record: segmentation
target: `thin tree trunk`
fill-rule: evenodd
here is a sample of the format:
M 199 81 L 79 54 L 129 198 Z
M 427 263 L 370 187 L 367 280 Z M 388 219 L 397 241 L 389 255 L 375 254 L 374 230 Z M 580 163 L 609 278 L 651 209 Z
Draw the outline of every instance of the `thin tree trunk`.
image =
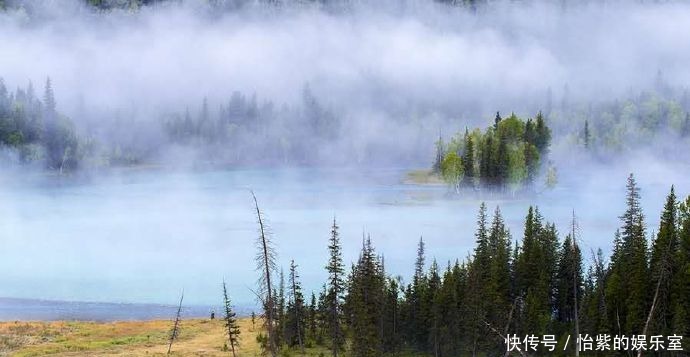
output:
M 174 323 L 173 329 L 171 333 L 168 350 L 167 352 L 168 356 L 171 352 L 171 349 L 172 345 L 178 334 L 179 325 L 181 313 L 181 309 L 184 295 L 184 292 L 182 292 L 177 311 L 176 316 Z
M 577 340 L 580 336 L 579 329 L 579 324 L 578 301 L 578 274 L 577 274 L 579 266 L 573 265 L 573 285 L 574 291 L 573 290 L 574 299 L 574 310 L 575 330 L 575 334 Z M 575 234 L 576 228 L 575 213 L 573 209 L 572 226 L 572 240 L 573 258 L 576 258 L 577 250 L 577 246 Z M 580 345 L 576 339 L 575 347 L 575 356 L 579 357 L 580 353 Z
M 233 357 L 236 357 L 235 345 L 234 340 L 229 341 L 231 342 L 231 349 Z
M 267 329 L 269 348 L 272 357 L 277 357 L 277 350 L 275 344 L 275 338 L 273 328 L 274 323 L 273 316 L 274 305 L 271 278 L 271 268 L 268 243 L 263 220 L 254 191 L 251 191 L 252 196 L 254 201 L 258 224 L 259 224 L 262 255 L 261 259 L 263 260 L 264 276 L 267 292 L 265 304 L 267 324 Z
M 499 331 L 494 328 L 491 324 L 486 321 L 483 321 L 486 326 L 493 332 L 496 334 L 505 341 L 507 342 L 508 341 L 506 336 L 505 336 Z M 517 351 L 521 356 L 525 357 L 527 356 L 526 353 L 518 349 Z

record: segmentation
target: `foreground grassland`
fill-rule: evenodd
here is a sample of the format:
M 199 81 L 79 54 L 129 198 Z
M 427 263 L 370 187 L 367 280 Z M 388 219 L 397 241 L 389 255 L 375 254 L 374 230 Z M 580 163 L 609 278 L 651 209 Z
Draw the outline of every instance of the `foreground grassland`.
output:
M 162 356 L 166 355 L 168 344 L 168 333 L 171 327 L 171 321 L 141 321 L 102 323 L 84 322 L 0 322 L 0 356 Z M 179 338 L 173 345 L 173 356 L 231 356 L 230 351 L 224 351 L 226 338 L 222 320 L 195 319 L 182 321 Z M 257 329 L 253 329 L 250 319 L 240 319 L 242 344 L 238 356 L 260 356 L 260 350 L 256 340 Z M 319 356 L 325 350 L 308 349 L 306 356 Z

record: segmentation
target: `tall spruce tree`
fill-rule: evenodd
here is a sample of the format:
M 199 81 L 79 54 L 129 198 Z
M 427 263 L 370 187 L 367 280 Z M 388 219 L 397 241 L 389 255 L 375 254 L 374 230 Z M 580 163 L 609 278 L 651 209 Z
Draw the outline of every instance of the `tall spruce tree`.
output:
M 554 224 L 543 224 L 539 210 L 530 208 L 526 220 L 522 249 L 518 258 L 516 277 L 518 288 L 518 297 L 520 301 L 520 325 L 524 333 L 531 333 L 542 334 L 546 333 L 550 324 L 553 309 L 557 256 L 557 234 Z
M 581 331 L 591 335 L 602 334 L 606 333 L 611 334 L 611 330 L 609 329 L 607 320 L 608 312 L 607 314 L 606 285 L 606 279 L 608 271 L 604 262 L 603 253 L 599 248 L 593 257 L 593 261 L 586 278 L 583 291 L 582 306 L 580 310 L 581 322 Z
M 327 295 L 328 303 L 327 325 L 330 341 L 330 348 L 333 356 L 337 357 L 345 342 L 342 326 L 342 303 L 344 298 L 345 286 L 344 276 L 345 276 L 342 254 L 342 248 L 339 235 L 339 227 L 334 217 L 331 229 L 328 248 L 329 254 L 329 260 L 326 269 L 328 273 Z
M 583 285 L 582 260 L 581 252 L 572 234 L 567 235 L 563 242 L 559 252 L 556 293 L 556 315 L 557 319 L 563 326 L 565 332 L 571 332 L 578 318 L 576 310 L 581 303 L 581 299 L 583 295 Z
M 679 240 L 679 244 L 675 261 L 677 273 L 673 280 L 672 291 L 672 299 L 673 319 L 672 324 L 674 333 L 690 338 L 690 195 L 680 204 L 679 211 L 679 215 L 680 227 L 678 236 Z
M 473 187 L 476 175 L 475 170 L 475 151 L 474 142 L 472 138 L 469 134 L 466 129 L 464 140 L 464 146 L 463 153 L 462 162 L 464 166 L 464 170 L 465 185 Z
M 428 336 L 426 322 L 426 312 L 424 300 L 427 286 L 425 271 L 425 244 L 422 236 L 420 238 L 417 249 L 417 256 L 415 262 L 415 268 L 411 286 L 408 290 L 408 313 L 406 327 L 407 335 L 413 347 L 418 350 L 424 350 L 428 340 Z
M 381 317 L 385 283 L 382 279 L 380 261 L 376 254 L 370 238 L 364 240 L 359 259 L 350 276 L 349 289 L 346 301 L 350 315 L 350 327 L 353 332 L 351 336 L 351 353 L 353 357 L 379 357 L 383 352 L 381 329 Z
M 487 319 L 487 304 L 489 303 L 486 298 L 490 272 L 488 268 L 491 260 L 489 244 L 489 230 L 486 203 L 481 203 L 477 217 L 477 229 L 475 233 L 476 245 L 474 253 L 472 258 L 468 265 L 467 287 L 472 293 L 466 295 L 464 301 L 467 311 L 467 316 L 464 327 L 468 334 L 467 339 L 468 347 L 473 354 L 483 347 L 481 337 L 484 333 L 484 325 Z
M 285 342 L 290 346 L 298 346 L 303 355 L 304 353 L 305 317 L 304 300 L 296 264 L 291 259 L 289 274 L 289 301 L 286 308 L 285 329 Z
M 286 308 L 286 298 L 285 277 L 283 268 L 280 268 L 279 276 L 275 308 L 276 324 L 276 345 L 280 348 L 287 342 L 286 333 L 287 333 Z
M 639 334 L 643 331 L 649 304 L 649 277 L 648 254 L 644 218 L 640 202 L 640 193 L 633 175 L 629 175 L 627 184 L 626 205 L 626 210 L 620 218 L 622 222 L 620 234 L 614 242 L 614 253 L 611 260 L 611 276 L 607 283 L 607 294 L 610 304 L 609 314 L 613 331 L 622 334 Z
M 488 278 L 482 299 L 486 301 L 486 322 L 502 331 L 509 322 L 513 297 L 511 293 L 511 259 L 510 244 L 511 240 L 510 233 L 506 227 L 499 206 L 495 210 L 488 237 L 489 262 L 488 269 Z M 487 350 L 491 353 L 500 353 L 505 347 L 503 344 L 487 343 Z M 487 338 L 487 342 L 493 340 Z
M 440 332 L 442 319 L 440 315 L 441 314 L 441 310 L 437 300 L 439 292 L 441 288 L 441 278 L 439 274 L 437 261 L 433 259 L 429 272 L 427 282 L 427 288 L 423 299 L 424 313 L 426 317 L 425 326 L 428 332 L 427 350 L 435 356 L 438 357 L 440 353 Z
M 671 305 L 672 284 L 677 273 L 677 266 L 676 262 L 678 246 L 678 204 L 673 186 L 667 198 L 661 217 L 658 234 L 652 245 L 650 262 L 651 278 L 649 289 L 654 292 L 645 331 L 655 334 L 667 335 L 672 334 L 673 309 Z

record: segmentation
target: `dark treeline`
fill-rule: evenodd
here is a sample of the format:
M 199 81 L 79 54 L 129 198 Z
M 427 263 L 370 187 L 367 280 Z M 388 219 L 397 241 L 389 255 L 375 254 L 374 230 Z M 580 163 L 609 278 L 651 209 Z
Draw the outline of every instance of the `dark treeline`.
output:
M 485 188 L 515 191 L 519 189 L 532 186 L 546 157 L 551 140 L 551 130 L 547 125 L 540 111 L 534 120 L 530 118 L 525 121 L 513 114 L 504 120 L 497 112 L 493 125 L 482 132 L 478 129 L 471 131 L 466 128 L 464 134 L 457 133 L 446 145 L 441 137 L 436 144 L 436 157 L 432 170 L 439 175 L 458 192 L 464 187 L 476 189 Z
M 620 217 L 621 226 L 613 241 L 614 248 L 609 262 L 605 262 L 602 251 L 592 252 L 591 264 L 585 271 L 575 215 L 571 226 L 564 229 L 563 239 L 554 224 L 546 221 L 539 209 L 529 207 L 520 240 L 515 240 L 506 227 L 500 209 L 496 208 L 491 218 L 485 203 L 480 206 L 477 218 L 476 245 L 470 257 L 463 261 L 448 262 L 441 265 L 434 260 L 428 266 L 424 241 L 420 238 L 413 277 L 407 283 L 386 273 L 384 256 L 376 251 L 370 237 L 364 238 L 359 257 L 346 274 L 337 224 L 333 222 L 328 248 L 330 257 L 326 267 L 329 277 L 321 292 L 306 299 L 298 282 L 297 265 L 291 264 L 287 290 L 282 273 L 277 284 L 275 302 L 271 311 L 275 319 L 269 330 L 276 342 L 274 348 L 264 343 L 268 353 L 285 355 L 316 345 L 328 348 L 333 356 L 342 355 L 358 357 L 396 355 L 440 356 L 503 355 L 506 349 L 505 335 L 555 335 L 560 352 L 569 334 L 573 339 L 579 334 L 593 339 L 599 334 L 622 335 L 679 335 L 687 338 L 690 334 L 690 199 L 679 202 L 672 188 L 662 213 L 657 231 L 648 239 L 648 225 L 641 209 L 639 188 L 631 174 L 627 182 L 626 209 Z M 575 353 L 573 341 L 565 350 L 567 354 Z M 612 350 L 586 354 L 613 355 Z

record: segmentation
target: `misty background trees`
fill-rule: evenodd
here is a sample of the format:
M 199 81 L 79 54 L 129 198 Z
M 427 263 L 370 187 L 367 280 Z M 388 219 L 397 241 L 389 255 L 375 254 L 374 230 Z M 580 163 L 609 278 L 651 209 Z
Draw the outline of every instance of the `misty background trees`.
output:
M 0 77 L 0 147 L 12 149 L 9 159 L 21 162 L 43 162 L 48 169 L 59 171 L 72 170 L 77 168 L 82 155 L 76 134 L 74 125 L 72 121 L 58 112 L 50 77 L 46 81 L 42 98 L 38 97 L 31 82 L 26 88 L 18 88 L 13 92 L 9 92 L 4 82 Z
M 361 139 L 352 137 L 359 129 L 346 115 L 327 106 L 305 83 L 299 104 L 278 106 L 270 100 L 235 91 L 228 100 L 215 104 L 204 97 L 196 107 L 187 107 L 181 111 L 157 116 L 153 121 L 138 121 L 118 112 L 101 123 L 74 121 L 60 113 L 53 84 L 48 78 L 39 96 L 32 83 L 10 92 L 4 81 L 0 82 L 0 144 L 5 162 L 37 165 L 60 172 L 103 167 L 138 165 L 163 161 L 171 165 L 185 165 L 184 160 L 173 157 L 180 151 L 195 158 L 197 165 L 225 166 L 277 165 L 281 166 L 344 165 L 368 165 L 380 162 L 394 162 L 417 165 L 433 157 L 433 169 L 455 189 L 490 187 L 513 192 L 532 186 L 538 178 L 554 172 L 552 167 L 544 168 L 548 152 L 557 151 L 556 161 L 565 153 L 581 155 L 590 160 L 615 162 L 617 157 L 643 150 L 678 158 L 690 142 L 690 95 L 685 91 L 667 88 L 654 92 L 645 92 L 625 100 L 591 104 L 583 111 L 583 103 L 567 104 L 524 120 L 514 114 L 502 119 L 498 113 L 486 131 L 462 129 L 450 138 L 441 134 L 434 147 L 422 144 L 431 142 L 430 129 L 442 122 L 449 127 L 458 127 L 465 122 L 450 117 L 424 124 L 427 129 L 416 134 L 416 141 L 382 143 L 374 132 Z
M 447 142 L 466 128 L 485 127 L 497 110 L 525 118 L 540 111 L 553 134 L 551 158 L 558 167 L 561 157 L 583 156 L 613 162 L 621 155 L 646 151 L 680 159 L 689 142 L 690 122 L 687 86 L 673 59 L 673 42 L 653 41 L 664 35 L 663 26 L 654 26 L 659 35 L 639 42 L 659 44 L 650 51 L 621 43 L 621 51 L 638 55 L 627 58 L 644 64 L 643 70 L 611 73 L 617 78 L 599 80 L 610 66 L 587 62 L 582 71 L 573 52 L 592 50 L 591 58 L 604 59 L 615 57 L 600 51 L 604 46 L 581 47 L 574 34 L 548 26 L 563 19 L 595 30 L 587 35 L 617 44 L 623 35 L 609 39 L 606 24 L 591 18 L 596 2 L 571 6 L 476 1 L 405 1 L 330 11 L 349 1 L 258 1 L 251 5 L 267 11 L 241 9 L 240 1 L 189 1 L 79 0 L 65 2 L 5 0 L 2 15 L 8 51 L 18 53 L 18 57 L 6 56 L 7 95 L 2 115 L 4 152 L 16 161 L 39 163 L 54 170 L 152 164 L 190 166 L 313 165 L 395 165 L 421 167 L 434 158 L 432 143 L 441 135 Z M 55 75 L 56 130 L 35 120 L 35 113 L 53 116 L 33 109 L 13 90 L 34 79 L 42 103 L 44 78 Z M 676 8 L 667 4 L 634 7 L 624 0 L 605 9 L 637 14 L 654 24 Z M 471 181 L 469 157 L 448 157 L 449 179 Z M 534 7 L 553 20 L 534 28 L 516 19 Z M 407 49 L 435 50 L 421 45 L 436 44 L 439 52 L 428 61 L 403 55 Z M 169 44 L 181 34 L 200 43 L 203 53 Z M 26 109 L 26 124 L 44 126 L 41 130 L 30 129 L 10 115 L 18 106 Z M 23 40 L 34 44 L 42 56 L 32 56 L 18 44 Z M 498 61 L 487 74 L 475 65 L 487 59 Z M 40 34 L 64 26 L 68 30 L 63 38 Z M 486 28 L 494 36 L 485 48 L 479 30 Z M 161 26 L 177 19 L 186 19 L 178 30 Z M 86 51 L 81 58 L 67 43 L 76 43 Z M 520 181 L 525 170 L 513 170 L 512 181 Z M 292 28 L 302 29 L 282 39 L 277 35 Z M 410 19 L 410 28 L 394 25 Z M 53 59 L 34 64 L 33 57 Z M 55 133 L 38 139 L 37 132 Z M 301 39 L 311 45 L 304 47 L 296 46 Z M 370 31 L 378 23 L 385 31 Z M 363 51 L 367 57 L 352 55 Z M 145 36 L 139 42 L 134 34 Z

